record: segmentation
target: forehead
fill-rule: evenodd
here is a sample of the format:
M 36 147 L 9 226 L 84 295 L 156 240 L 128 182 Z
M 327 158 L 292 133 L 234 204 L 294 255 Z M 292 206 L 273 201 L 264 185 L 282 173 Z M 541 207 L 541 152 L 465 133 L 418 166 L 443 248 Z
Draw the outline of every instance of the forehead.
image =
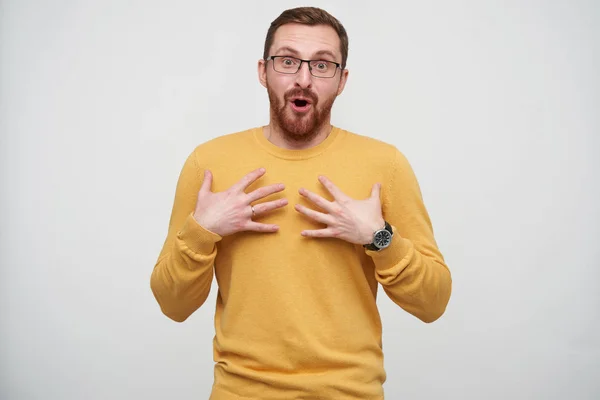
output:
M 302 58 L 310 58 L 316 55 L 323 55 L 329 53 L 337 60 L 341 60 L 340 45 L 340 40 L 335 30 L 331 27 L 327 25 L 319 25 L 311 26 L 295 24 L 286 24 L 279 27 L 275 33 L 270 55 L 277 55 L 281 49 L 286 48 L 286 50 L 292 49 L 296 51 L 298 56 Z

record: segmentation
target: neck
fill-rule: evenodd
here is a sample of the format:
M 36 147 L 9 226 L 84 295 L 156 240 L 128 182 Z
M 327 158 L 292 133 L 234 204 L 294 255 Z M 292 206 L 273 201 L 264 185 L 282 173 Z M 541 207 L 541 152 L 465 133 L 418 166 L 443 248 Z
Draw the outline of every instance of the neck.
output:
M 279 147 L 287 149 L 296 150 L 306 149 L 318 145 L 328 137 L 332 129 L 332 126 L 329 121 L 323 124 L 319 127 L 314 135 L 310 134 L 311 139 L 307 140 L 295 140 L 287 135 L 271 120 L 268 125 L 263 127 L 263 131 L 265 136 L 270 142 Z

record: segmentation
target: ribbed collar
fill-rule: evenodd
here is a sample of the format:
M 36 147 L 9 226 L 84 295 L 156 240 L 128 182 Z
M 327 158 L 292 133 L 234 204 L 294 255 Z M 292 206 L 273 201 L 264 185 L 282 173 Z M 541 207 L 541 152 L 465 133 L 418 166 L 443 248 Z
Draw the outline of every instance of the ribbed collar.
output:
M 290 149 L 282 148 L 270 142 L 265 136 L 263 127 L 258 127 L 253 129 L 253 135 L 255 139 L 262 148 L 271 154 L 279 158 L 293 160 L 301 160 L 311 158 L 319 155 L 326 151 L 335 141 L 341 138 L 343 130 L 337 127 L 333 126 L 329 135 L 320 143 L 312 147 L 304 149 Z

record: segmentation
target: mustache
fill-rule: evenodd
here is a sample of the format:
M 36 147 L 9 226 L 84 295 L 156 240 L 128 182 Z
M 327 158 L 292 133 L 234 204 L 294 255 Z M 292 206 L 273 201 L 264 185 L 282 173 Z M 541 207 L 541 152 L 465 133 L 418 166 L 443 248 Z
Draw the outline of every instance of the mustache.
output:
M 310 99 L 312 103 L 316 104 L 318 100 L 318 97 L 309 89 L 307 89 L 295 88 L 286 93 L 284 97 L 286 101 L 289 101 L 291 97 L 300 96 Z

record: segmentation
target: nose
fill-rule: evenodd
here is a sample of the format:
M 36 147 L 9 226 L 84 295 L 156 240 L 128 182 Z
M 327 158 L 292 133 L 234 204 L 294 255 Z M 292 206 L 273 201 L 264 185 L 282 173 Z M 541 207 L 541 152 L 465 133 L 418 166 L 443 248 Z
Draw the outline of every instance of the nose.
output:
M 312 84 L 312 75 L 310 71 L 308 63 L 304 62 L 302 62 L 302 63 L 299 70 L 296 75 L 296 84 L 302 88 L 310 88 Z

